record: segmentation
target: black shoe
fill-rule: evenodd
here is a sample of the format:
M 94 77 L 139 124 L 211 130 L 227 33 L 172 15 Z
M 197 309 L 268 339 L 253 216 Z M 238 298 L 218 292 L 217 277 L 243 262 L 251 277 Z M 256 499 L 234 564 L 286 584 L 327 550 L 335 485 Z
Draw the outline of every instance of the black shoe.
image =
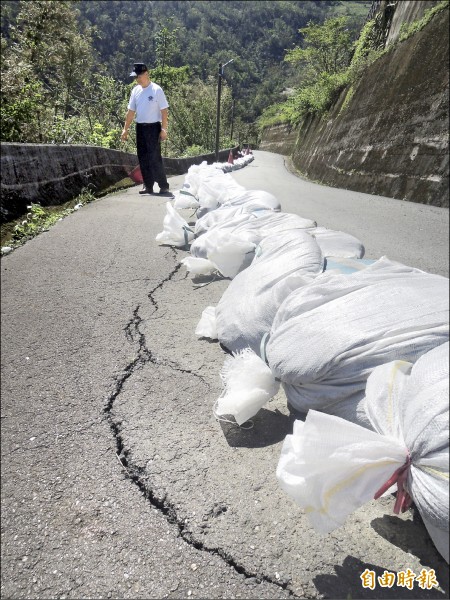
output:
M 145 188 L 144 189 L 139 191 L 139 194 L 153 194 L 153 190 L 150 190 L 150 191 Z

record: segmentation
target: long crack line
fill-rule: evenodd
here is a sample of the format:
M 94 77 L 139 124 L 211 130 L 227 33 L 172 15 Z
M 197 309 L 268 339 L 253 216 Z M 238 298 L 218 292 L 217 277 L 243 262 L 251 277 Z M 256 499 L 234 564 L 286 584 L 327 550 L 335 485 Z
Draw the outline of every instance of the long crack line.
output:
M 248 571 L 244 566 L 235 561 L 233 557 L 227 552 L 221 548 L 211 548 L 195 538 L 187 529 L 184 521 L 179 518 L 176 510 L 173 504 L 168 500 L 166 495 L 161 498 L 154 494 L 152 490 L 146 485 L 147 476 L 144 468 L 136 466 L 129 461 L 127 451 L 123 452 L 123 446 L 122 451 L 119 456 L 120 460 L 126 471 L 128 477 L 139 489 L 145 498 L 166 517 L 168 523 L 175 525 L 178 529 L 180 537 L 187 543 L 196 549 L 219 557 L 223 560 L 238 573 L 243 575 L 247 578 L 253 578 L 260 582 L 266 582 L 281 588 L 289 593 L 290 597 L 294 598 L 298 597 L 289 588 L 287 582 L 281 582 L 268 576 Z
M 181 262 L 178 262 L 174 269 L 169 273 L 169 275 L 156 286 L 147 294 L 150 301 L 156 312 L 159 310 L 159 305 L 154 296 L 155 292 L 163 287 L 167 282 L 171 281 L 176 274 L 181 268 L 182 266 Z M 174 258 L 177 259 L 177 254 L 175 249 L 171 248 Z
M 129 478 L 139 489 L 145 498 L 166 517 L 168 523 L 177 527 L 180 537 L 188 544 L 201 551 L 218 556 L 238 573 L 248 578 L 254 578 L 260 582 L 264 581 L 287 591 L 292 599 L 297 597 L 288 587 L 288 583 L 275 580 L 268 576 L 250 572 L 243 566 L 236 562 L 230 554 L 221 548 L 210 548 L 196 538 L 188 531 L 184 522 L 178 516 L 174 505 L 167 499 L 167 495 L 161 498 L 154 494 L 146 482 L 147 478 L 144 468 L 139 467 L 132 462 L 130 453 L 125 449 L 123 438 L 121 434 L 120 422 L 116 422 L 113 417 L 113 410 L 114 402 L 121 392 L 126 381 L 139 369 L 150 362 L 156 365 L 167 366 L 177 371 L 194 376 L 206 383 L 202 376 L 192 371 L 179 367 L 176 363 L 169 361 L 159 361 L 147 347 L 145 336 L 140 328 L 143 319 L 139 316 L 140 304 L 133 311 L 133 316 L 124 328 L 126 339 L 131 343 L 138 342 L 139 346 L 136 357 L 124 369 L 120 376 L 116 380 L 114 389 L 107 399 L 104 410 L 111 428 L 116 444 L 116 453 L 119 461 L 126 473 L 125 477 Z M 176 275 L 182 265 L 178 263 L 168 276 L 150 291 L 147 295 L 156 312 L 160 308 L 154 296 L 155 292 L 160 289 Z

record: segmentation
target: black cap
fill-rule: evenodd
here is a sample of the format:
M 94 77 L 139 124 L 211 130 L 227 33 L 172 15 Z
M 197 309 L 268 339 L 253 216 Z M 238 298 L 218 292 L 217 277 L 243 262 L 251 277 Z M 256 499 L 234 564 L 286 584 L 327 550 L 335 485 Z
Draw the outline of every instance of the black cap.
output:
M 147 71 L 148 71 L 147 65 L 143 63 L 134 63 L 134 71 L 130 73 L 130 76 L 135 77 Z

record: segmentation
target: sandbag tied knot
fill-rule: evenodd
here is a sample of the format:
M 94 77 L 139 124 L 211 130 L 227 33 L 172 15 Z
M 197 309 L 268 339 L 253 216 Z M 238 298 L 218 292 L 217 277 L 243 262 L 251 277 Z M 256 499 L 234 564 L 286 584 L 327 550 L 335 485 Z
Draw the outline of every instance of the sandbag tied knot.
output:
M 411 506 L 412 500 L 405 486 L 411 464 L 411 458 L 409 452 L 408 453 L 405 463 L 395 471 L 391 477 L 386 481 L 374 495 L 375 500 L 381 496 L 392 486 L 397 482 L 397 496 L 393 511 L 396 514 L 403 513 Z
M 232 415 L 235 419 L 237 424 L 241 425 L 257 413 L 271 398 L 277 394 L 280 386 L 270 369 L 262 359 L 248 347 L 228 357 L 225 361 L 220 375 L 225 388 L 217 402 L 217 408 L 215 412 L 218 415 Z

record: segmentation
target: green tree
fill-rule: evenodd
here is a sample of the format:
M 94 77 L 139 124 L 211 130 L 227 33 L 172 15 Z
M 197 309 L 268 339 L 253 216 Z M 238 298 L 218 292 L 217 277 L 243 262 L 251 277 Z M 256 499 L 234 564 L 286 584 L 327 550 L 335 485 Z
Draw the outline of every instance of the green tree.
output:
M 79 33 L 78 13 L 73 2 L 64 0 L 58 1 L 29 0 L 20 2 L 17 18 L 14 25 L 10 25 L 8 39 L 2 38 L 2 61 L 1 65 L 2 77 L 1 103 L 2 119 L 2 139 L 12 141 L 45 142 L 52 122 L 60 113 L 66 118 L 71 114 L 75 92 L 91 68 L 93 58 L 89 30 Z
M 180 30 L 180 27 L 174 27 L 173 22 L 174 18 L 170 17 L 166 26 L 160 24 L 160 28 L 157 32 L 155 38 L 156 64 L 158 71 L 161 87 L 166 88 L 166 72 L 170 65 L 172 64 L 174 56 L 179 50 L 178 34 Z
M 352 32 L 348 27 L 349 17 L 345 16 L 329 18 L 322 24 L 309 22 L 307 26 L 299 30 L 303 37 L 303 47 L 298 46 L 286 51 L 285 61 L 294 65 L 299 65 L 301 73 L 300 84 L 288 98 L 283 103 L 279 103 L 275 110 L 264 112 L 259 122 L 262 127 L 271 122 L 286 121 L 296 126 L 307 114 L 324 114 L 336 99 L 347 83 L 349 78 L 348 69 L 354 45 Z
M 184 83 L 172 91 L 170 102 L 171 127 L 169 141 L 167 142 L 169 155 L 181 156 L 187 154 L 195 153 L 199 154 L 213 152 L 215 147 L 216 110 L 217 102 L 217 85 L 213 77 L 205 83 L 199 80 L 192 83 Z M 226 147 L 229 143 L 231 104 L 231 92 L 229 87 L 224 85 L 222 89 L 221 104 L 221 134 L 220 147 Z
M 303 35 L 304 47 L 296 47 L 286 52 L 285 61 L 295 64 L 302 63 L 307 65 L 307 79 L 314 81 L 323 73 L 331 75 L 339 73 L 346 69 L 350 61 L 353 45 L 352 35 L 347 26 L 350 18 L 344 16 L 327 19 L 322 25 L 310 21 L 306 27 L 298 31 Z
M 0 99 L 1 129 L 1 140 L 9 142 L 39 141 L 39 112 L 45 93 L 43 85 L 36 76 L 30 64 L 23 60 L 19 60 L 7 51 L 7 41 L 2 37 L 1 67 L 2 81 Z

